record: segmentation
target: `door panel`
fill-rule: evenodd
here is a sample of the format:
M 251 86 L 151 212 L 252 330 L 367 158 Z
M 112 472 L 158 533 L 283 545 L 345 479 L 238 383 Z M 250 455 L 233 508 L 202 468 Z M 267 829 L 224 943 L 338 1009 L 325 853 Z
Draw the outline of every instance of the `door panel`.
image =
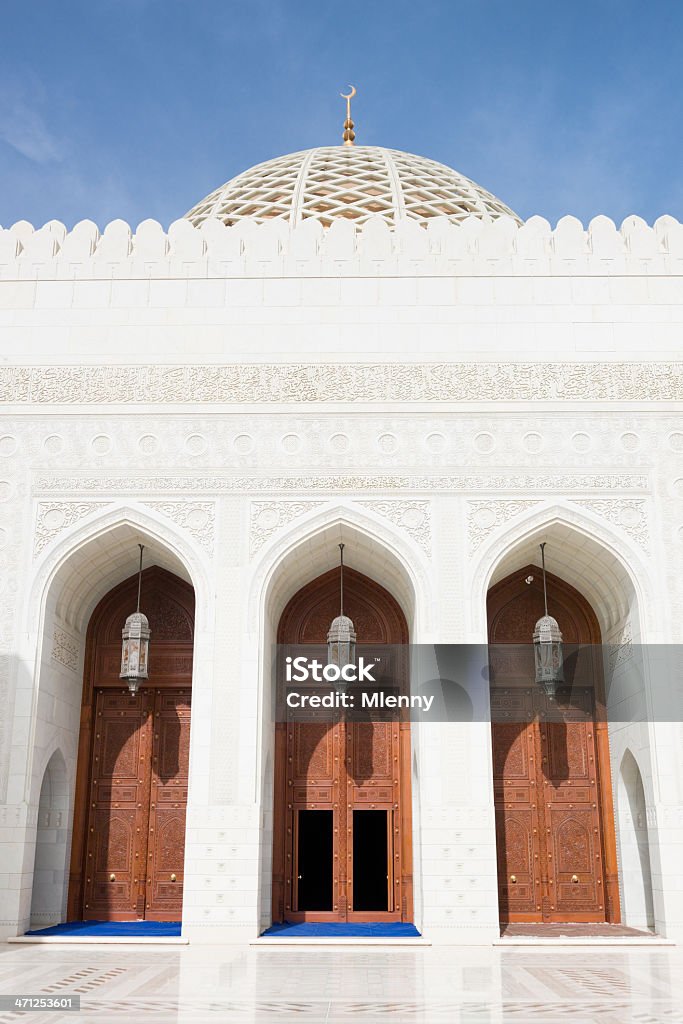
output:
M 190 692 L 182 690 L 160 690 L 155 695 L 149 826 L 148 861 L 145 918 L 152 920 L 180 920 L 182 915 L 183 875 L 188 778 L 190 722 Z
M 130 920 L 138 916 L 140 896 L 143 889 L 139 868 L 145 863 L 150 779 L 149 744 L 149 698 L 143 691 L 132 697 L 126 693 L 100 690 L 96 698 L 94 743 L 92 761 L 83 919 Z
M 538 919 L 542 900 L 540 838 L 542 832 L 536 770 L 537 753 L 536 748 L 537 737 L 532 723 L 524 721 L 533 715 L 533 694 L 528 688 L 515 693 L 515 721 L 508 723 L 496 723 L 493 728 L 493 754 L 499 893 L 501 916 L 519 921 L 532 921 Z M 509 693 L 492 692 L 492 713 L 494 718 L 510 706 Z

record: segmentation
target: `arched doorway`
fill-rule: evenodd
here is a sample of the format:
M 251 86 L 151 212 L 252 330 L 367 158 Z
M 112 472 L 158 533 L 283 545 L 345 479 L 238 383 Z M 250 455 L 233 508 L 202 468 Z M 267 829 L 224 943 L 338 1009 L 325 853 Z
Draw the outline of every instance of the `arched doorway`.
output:
M 190 585 L 164 569 L 154 565 L 143 572 L 141 606 L 150 622 L 149 682 L 133 697 L 119 678 L 121 651 L 121 630 L 127 616 L 136 607 L 137 577 L 129 578 L 109 592 L 98 604 L 89 622 L 86 649 L 68 907 L 69 919 L 181 921 L 188 771 L 194 623 L 194 592 Z
M 607 726 L 595 712 L 604 699 L 600 652 L 601 636 L 597 618 L 586 598 L 564 581 L 548 573 L 548 608 L 560 624 L 565 644 L 596 645 L 581 661 L 574 683 L 588 704 L 556 721 L 543 690 L 534 683 L 532 658 L 524 659 L 530 670 L 524 678 L 511 676 L 511 687 L 491 689 L 493 763 L 500 917 L 503 922 L 618 922 L 620 918 L 617 865 Z M 494 646 L 507 644 L 530 645 L 535 623 L 544 612 L 542 576 L 538 566 L 528 564 L 490 588 L 487 603 L 489 643 Z
M 410 765 L 410 723 L 406 721 L 343 721 L 276 723 L 274 790 L 273 920 L 345 922 L 412 921 L 413 907 Z M 399 604 L 388 591 L 358 571 L 344 569 L 344 611 L 354 622 L 359 644 L 408 644 L 408 626 Z M 339 569 L 333 569 L 310 582 L 293 596 L 282 613 L 278 629 L 278 644 L 325 644 L 330 624 L 339 611 Z

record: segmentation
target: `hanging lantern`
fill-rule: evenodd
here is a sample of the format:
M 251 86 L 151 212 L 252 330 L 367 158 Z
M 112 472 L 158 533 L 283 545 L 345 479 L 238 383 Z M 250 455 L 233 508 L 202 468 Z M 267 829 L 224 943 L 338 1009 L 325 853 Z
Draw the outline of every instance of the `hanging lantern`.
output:
M 345 691 L 348 684 L 341 675 L 341 671 L 346 665 L 355 664 L 355 653 L 356 635 L 352 620 L 343 613 L 343 554 L 344 544 L 340 542 L 340 613 L 332 622 L 327 636 L 328 650 L 328 665 L 334 665 L 340 670 L 335 683 L 335 688 L 341 692 Z
M 564 682 L 563 663 L 562 634 L 556 620 L 548 614 L 546 577 L 544 551 L 545 543 L 541 543 L 541 549 L 545 614 L 536 623 L 533 635 L 535 666 L 535 681 L 542 686 L 548 698 L 554 700 L 557 693 L 558 686 Z
M 137 611 L 128 616 L 122 631 L 122 654 L 120 678 L 127 681 L 130 694 L 136 695 L 140 681 L 148 679 L 148 658 L 149 642 L 151 634 L 147 618 L 140 610 L 140 604 L 142 573 L 142 561 L 144 545 L 140 544 L 140 558 L 138 580 Z

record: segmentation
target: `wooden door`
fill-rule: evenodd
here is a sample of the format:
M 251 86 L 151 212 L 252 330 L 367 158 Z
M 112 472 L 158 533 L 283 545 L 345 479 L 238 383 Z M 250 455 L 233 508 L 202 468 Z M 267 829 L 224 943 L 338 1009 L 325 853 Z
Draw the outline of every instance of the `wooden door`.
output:
M 533 657 L 530 644 L 535 622 L 543 613 L 542 577 L 539 567 L 528 566 L 493 587 L 488 597 L 489 629 L 493 665 L 505 661 L 505 644 L 528 645 L 515 653 L 515 669 L 506 673 L 506 686 L 494 686 L 491 694 L 494 792 L 496 820 L 500 916 L 504 922 L 602 922 L 619 920 L 618 885 L 606 724 L 595 714 L 601 698 L 600 630 L 595 615 L 583 597 L 562 580 L 548 576 L 549 609 L 559 623 L 566 644 L 589 645 L 579 652 L 573 671 L 571 707 L 560 721 L 552 721 L 554 708 L 533 680 Z
M 276 724 L 273 920 L 355 921 L 412 920 L 412 850 L 410 793 L 410 729 L 408 721 L 328 722 L 322 714 L 321 721 L 281 723 Z M 345 611 L 354 621 L 359 644 L 407 644 L 408 635 L 406 621 L 396 601 L 382 587 L 353 570 L 345 569 Z M 278 640 L 281 644 L 324 644 L 329 626 L 339 607 L 339 570 L 333 570 L 304 587 L 288 604 L 281 618 Z M 330 894 L 320 878 L 314 896 L 304 874 L 308 853 L 302 842 L 308 837 L 323 858 L 329 858 Z M 372 886 L 362 884 L 365 858 L 370 857 L 374 880 Z M 407 684 L 407 671 L 398 668 L 396 686 Z M 384 863 L 384 890 L 380 893 L 381 859 Z M 331 847 L 326 846 L 325 829 L 331 827 Z M 383 817 L 357 818 L 366 811 Z M 354 899 L 354 883 L 359 892 L 358 906 Z
M 153 566 L 143 573 L 142 606 L 151 623 L 150 682 L 133 697 L 118 679 L 122 625 L 138 597 L 136 576 L 115 587 L 98 605 L 89 623 L 82 705 L 68 907 L 68 919 L 137 920 L 181 920 L 182 909 L 184 846 L 188 778 L 194 603 L 192 587 L 166 571 Z
M 88 825 L 83 919 L 122 921 L 141 919 L 172 921 L 181 919 L 189 740 L 190 694 L 182 690 L 140 690 L 134 697 L 122 690 L 98 689 L 96 696 L 96 726 L 91 775 L 91 802 Z

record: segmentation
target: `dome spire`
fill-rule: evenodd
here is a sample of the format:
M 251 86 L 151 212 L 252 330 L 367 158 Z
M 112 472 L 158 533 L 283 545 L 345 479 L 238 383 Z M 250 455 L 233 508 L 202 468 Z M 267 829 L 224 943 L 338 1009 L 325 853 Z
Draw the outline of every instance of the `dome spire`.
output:
M 343 142 L 344 146 L 353 146 L 355 138 L 354 123 L 351 117 L 351 100 L 356 94 L 356 90 L 355 86 L 349 85 L 350 92 L 347 94 L 340 93 L 340 96 L 346 100 L 346 119 L 344 123 Z

